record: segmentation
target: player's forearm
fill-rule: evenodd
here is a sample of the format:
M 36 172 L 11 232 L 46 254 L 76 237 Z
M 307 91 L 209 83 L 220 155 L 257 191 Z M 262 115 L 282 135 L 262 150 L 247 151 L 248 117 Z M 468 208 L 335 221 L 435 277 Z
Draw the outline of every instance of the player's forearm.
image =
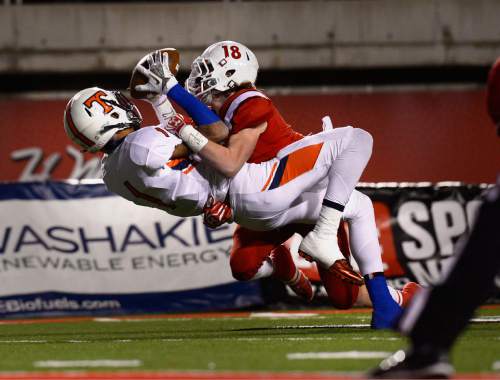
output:
M 229 133 L 228 127 L 221 121 L 216 122 L 208 125 L 200 126 L 197 129 L 206 137 L 211 141 L 218 143 L 225 141 L 228 137 Z
M 266 129 L 268 123 L 264 123 L 254 128 L 244 130 L 235 135 L 231 136 L 227 147 L 222 146 L 209 141 L 198 153 L 204 160 L 226 177 L 234 177 L 249 158 L 254 150 L 260 134 Z
M 207 163 L 226 177 L 230 178 L 235 176 L 247 160 L 253 150 L 254 146 L 251 146 L 252 150 L 248 151 L 247 146 L 243 149 L 228 148 L 214 143 L 209 142 L 199 153 L 199 154 Z
M 219 120 L 210 124 L 201 126 L 197 128 L 199 132 L 209 140 L 219 143 L 227 139 L 229 132 L 228 127 L 221 121 Z M 168 130 L 169 129 L 168 125 L 169 121 L 176 113 L 170 102 L 165 95 L 151 102 L 151 103 L 161 125 Z M 186 145 L 182 144 L 177 146 L 171 158 L 174 159 L 188 157 L 190 153 L 189 149 Z
M 225 124 L 221 122 L 219 123 L 223 125 L 217 125 L 218 123 L 205 126 L 198 128 L 199 132 L 207 138 L 207 139 L 216 143 L 219 143 L 227 139 L 228 134 L 228 130 Z M 176 146 L 176 147 L 172 155 L 172 159 L 184 158 L 189 156 L 191 152 L 189 148 L 184 144 L 180 144 Z

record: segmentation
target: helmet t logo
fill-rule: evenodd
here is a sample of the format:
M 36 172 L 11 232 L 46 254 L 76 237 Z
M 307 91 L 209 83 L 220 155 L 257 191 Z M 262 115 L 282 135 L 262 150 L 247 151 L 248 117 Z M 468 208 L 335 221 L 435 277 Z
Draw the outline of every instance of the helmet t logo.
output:
M 107 103 L 106 102 L 105 100 L 101 99 L 104 96 L 106 96 L 106 93 L 102 91 L 98 91 L 90 97 L 86 100 L 85 99 L 84 105 L 89 108 L 91 108 L 93 103 L 96 102 L 103 108 L 105 114 L 107 114 L 113 110 L 113 107 Z

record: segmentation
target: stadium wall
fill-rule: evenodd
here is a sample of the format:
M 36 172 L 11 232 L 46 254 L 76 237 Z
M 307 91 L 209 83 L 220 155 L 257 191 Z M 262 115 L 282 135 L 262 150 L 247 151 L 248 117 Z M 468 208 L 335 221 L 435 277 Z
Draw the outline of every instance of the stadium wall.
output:
M 469 183 L 494 183 L 496 170 L 500 167 L 500 158 L 493 127 L 485 111 L 485 93 L 483 89 L 459 90 L 394 91 L 370 93 L 319 93 L 271 96 L 292 127 L 303 133 L 319 131 L 321 127 L 321 117 L 331 115 L 335 126 L 351 125 L 368 130 L 374 137 L 374 149 L 372 158 L 362 178 L 365 182 L 420 182 L 458 181 Z M 0 181 L 97 178 L 99 174 L 99 159 L 82 153 L 72 145 L 64 133 L 62 119 L 66 100 L 54 100 L 2 99 L 0 103 L 0 130 L 6 131 L 0 141 Z M 151 108 L 145 102 L 138 102 L 147 124 L 156 122 Z
M 0 6 L 0 72 L 18 73 L 35 72 L 89 72 L 130 71 L 140 56 L 154 49 L 172 46 L 180 50 L 183 62 L 188 64 L 207 46 L 216 41 L 227 39 L 237 40 L 249 45 L 258 56 L 262 68 L 286 69 L 302 67 L 314 68 L 437 65 L 489 65 L 497 57 L 500 47 L 499 1 L 493 0 L 408 0 L 404 1 L 384 0 L 358 0 L 354 1 L 219 1 L 118 4 L 86 4 L 82 3 Z

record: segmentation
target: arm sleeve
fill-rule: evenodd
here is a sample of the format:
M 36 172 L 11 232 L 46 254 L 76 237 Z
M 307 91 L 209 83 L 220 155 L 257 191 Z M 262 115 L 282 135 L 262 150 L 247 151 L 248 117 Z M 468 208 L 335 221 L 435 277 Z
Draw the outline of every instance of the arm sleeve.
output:
M 252 128 L 257 126 L 270 119 L 274 111 L 273 105 L 269 99 L 261 97 L 253 97 L 255 98 L 250 98 L 242 103 L 235 112 L 231 121 L 232 128 L 232 132 L 236 133 L 246 128 Z

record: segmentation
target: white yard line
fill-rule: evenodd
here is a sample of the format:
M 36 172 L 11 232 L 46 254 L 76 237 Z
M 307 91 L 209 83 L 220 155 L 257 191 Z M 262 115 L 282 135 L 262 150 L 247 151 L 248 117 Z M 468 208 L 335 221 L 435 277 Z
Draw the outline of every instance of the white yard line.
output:
M 325 328 L 363 328 L 370 327 L 370 324 L 330 324 L 326 325 L 308 325 L 286 326 L 276 326 L 275 329 L 304 329 Z
M 139 367 L 143 364 L 141 360 L 134 359 L 132 360 L 115 360 L 104 359 L 100 360 L 59 360 L 37 361 L 33 363 L 33 366 L 39 368 L 66 368 L 85 367 L 83 368 L 92 367 Z
M 370 351 L 347 351 L 343 352 L 315 352 L 295 353 L 291 353 L 287 354 L 287 360 L 299 360 L 322 359 L 378 359 L 385 358 L 391 354 L 390 352 Z
M 272 312 L 258 312 L 254 313 L 251 313 L 249 317 L 252 318 L 299 318 L 318 317 L 318 314 L 312 313 L 292 313 Z
M 201 320 L 201 318 L 180 317 L 178 318 L 174 317 L 164 318 L 107 318 L 100 317 L 91 319 L 94 322 L 106 323 L 125 322 L 159 322 L 157 321 L 166 322 L 190 321 L 193 320 Z M 229 319 L 232 321 L 244 321 L 248 320 L 248 317 L 208 317 L 202 319 L 205 321 L 219 321 L 223 319 Z
M 472 323 L 496 323 L 500 322 L 500 316 L 484 316 L 482 317 L 473 318 L 469 321 Z
M 339 338 L 333 337 L 254 337 L 250 338 L 236 338 L 236 340 L 241 341 L 329 341 L 336 340 Z M 234 338 L 222 338 L 225 340 L 234 340 Z

